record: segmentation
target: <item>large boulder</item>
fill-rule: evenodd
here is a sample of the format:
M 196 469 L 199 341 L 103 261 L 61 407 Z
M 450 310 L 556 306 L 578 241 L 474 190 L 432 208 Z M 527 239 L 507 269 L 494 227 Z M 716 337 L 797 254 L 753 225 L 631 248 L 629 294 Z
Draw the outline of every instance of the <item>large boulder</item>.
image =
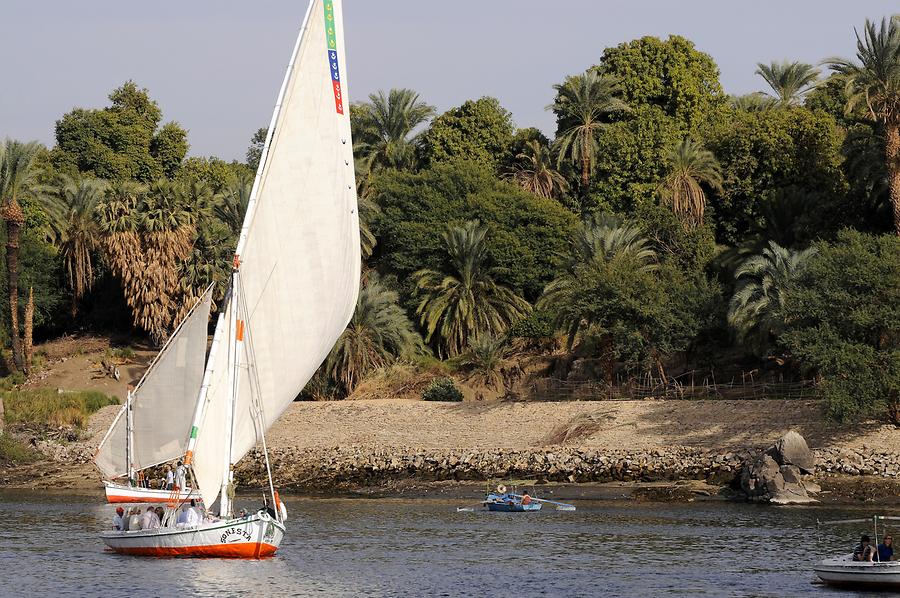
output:
M 772 451 L 774 459 L 780 466 L 792 465 L 796 466 L 804 473 L 809 474 L 814 473 L 815 467 L 815 454 L 808 446 L 804 438 L 798 433 L 794 431 L 790 431 L 775 443 Z
M 753 458 L 745 461 L 741 477 L 741 488 L 749 500 L 781 505 L 792 504 L 806 504 L 818 502 L 808 494 L 819 489 L 817 485 L 803 479 L 803 474 L 812 472 L 815 465 L 815 458 L 802 436 L 792 431 L 785 435 L 773 446 Z

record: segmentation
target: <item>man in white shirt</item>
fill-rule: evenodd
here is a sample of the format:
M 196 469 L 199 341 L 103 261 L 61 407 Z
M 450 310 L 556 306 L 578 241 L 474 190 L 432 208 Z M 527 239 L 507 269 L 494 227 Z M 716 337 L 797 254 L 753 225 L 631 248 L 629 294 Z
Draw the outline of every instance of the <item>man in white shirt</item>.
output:
M 179 489 L 183 491 L 186 487 L 186 469 L 183 464 L 182 461 L 178 461 L 174 476 L 174 480 L 175 484 Z
M 174 485 L 174 475 L 172 469 L 170 465 L 166 465 L 165 484 L 165 490 L 172 490 Z
M 179 512 L 177 520 L 176 527 L 181 528 L 188 528 L 195 527 L 201 524 L 202 518 L 199 508 L 196 507 L 196 502 L 192 498 L 190 505 L 184 504 Z
M 158 529 L 160 526 L 160 522 L 159 518 L 153 508 L 147 508 L 141 520 L 141 525 L 142 529 Z

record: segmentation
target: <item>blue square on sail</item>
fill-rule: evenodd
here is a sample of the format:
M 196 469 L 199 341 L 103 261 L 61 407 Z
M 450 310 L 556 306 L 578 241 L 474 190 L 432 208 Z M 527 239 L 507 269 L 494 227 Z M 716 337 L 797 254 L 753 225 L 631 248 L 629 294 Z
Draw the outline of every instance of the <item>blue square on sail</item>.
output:
M 335 81 L 340 81 L 340 76 L 338 62 L 337 52 L 332 50 L 333 51 L 329 51 L 329 63 L 330 61 L 332 79 Z

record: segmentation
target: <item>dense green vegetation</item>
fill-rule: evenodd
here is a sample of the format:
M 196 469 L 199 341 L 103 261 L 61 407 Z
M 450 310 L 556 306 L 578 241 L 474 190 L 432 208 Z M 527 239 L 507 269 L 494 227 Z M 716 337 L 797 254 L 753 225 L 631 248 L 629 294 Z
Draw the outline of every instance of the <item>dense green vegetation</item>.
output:
M 663 382 L 693 369 L 714 373 L 750 370 L 770 379 L 817 378 L 833 417 L 844 419 L 883 414 L 900 419 L 900 244 L 900 20 L 887 18 L 859 29 L 856 57 L 827 59 L 821 68 L 798 62 L 758 64 L 761 92 L 730 98 L 722 88 L 716 63 L 684 37 L 645 37 L 605 49 L 584 73 L 561 73 L 550 107 L 558 124 L 552 140 L 533 128 L 517 129 L 510 114 L 494 97 L 472 99 L 441 114 L 409 88 L 378 92 L 351 106 L 365 270 L 357 313 L 314 382 L 314 394 L 344 396 L 371 373 L 398 360 L 442 358 L 502 386 L 499 370 L 510 344 L 542 348 L 541 340 L 560 334 L 576 357 L 597 361 L 596 378 L 612 384 L 647 375 Z M 0 196 L 5 226 L 3 340 L 11 350 L 10 369 L 28 370 L 33 335 L 46 336 L 74 328 L 133 328 L 161 341 L 200 290 L 213 281 L 221 298 L 232 250 L 267 130 L 253 134 L 245 163 L 187 156 L 187 132 L 177 123 L 163 124 L 162 110 L 145 91 L 130 81 L 111 93 L 109 107 L 72 110 L 57 122 L 55 147 L 7 141 L 0 152 Z M 443 381 L 427 393 L 436 396 L 450 392 Z
M 26 390 L 4 391 L 2 397 L 5 410 L 5 421 L 9 424 L 45 424 L 57 426 L 69 425 L 82 428 L 92 413 L 108 405 L 118 404 L 118 399 L 96 391 L 68 392 L 61 393 L 53 389 L 42 389 L 38 390 Z

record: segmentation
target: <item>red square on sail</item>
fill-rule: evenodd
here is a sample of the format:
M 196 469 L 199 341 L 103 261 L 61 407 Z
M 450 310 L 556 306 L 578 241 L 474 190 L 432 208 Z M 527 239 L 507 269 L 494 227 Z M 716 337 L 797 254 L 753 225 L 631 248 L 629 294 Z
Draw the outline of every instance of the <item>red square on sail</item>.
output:
M 333 85 L 335 101 L 336 112 L 342 115 L 344 114 L 343 107 L 341 86 L 339 81 L 333 81 Z

